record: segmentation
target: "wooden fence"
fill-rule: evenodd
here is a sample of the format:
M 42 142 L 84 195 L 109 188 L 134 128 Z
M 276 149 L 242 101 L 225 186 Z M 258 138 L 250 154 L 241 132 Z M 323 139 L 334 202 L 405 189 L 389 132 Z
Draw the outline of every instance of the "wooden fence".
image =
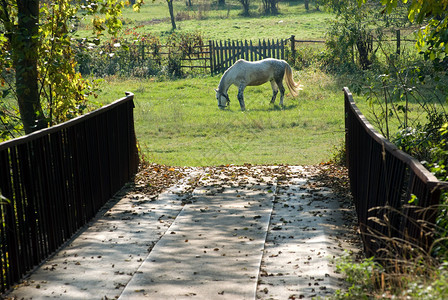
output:
M 277 39 L 265 39 L 256 41 L 240 40 L 212 41 L 192 40 L 189 45 L 184 44 L 175 46 L 163 45 L 153 41 L 145 40 L 128 42 L 124 41 L 122 47 L 115 47 L 115 43 L 110 43 L 98 48 L 91 48 L 80 42 L 76 50 L 79 71 L 84 74 L 93 74 L 99 77 L 120 74 L 126 76 L 142 77 L 156 75 L 164 66 L 171 74 L 170 66 L 177 70 L 181 69 L 183 73 L 194 73 L 197 69 L 201 73 L 207 72 L 214 74 L 222 73 L 235 62 L 241 58 L 251 61 L 259 60 L 265 58 L 275 58 L 289 60 L 294 60 L 298 51 L 306 45 L 313 45 L 312 48 L 316 49 L 315 45 L 326 43 L 322 40 L 297 40 L 293 34 L 289 38 Z M 391 32 L 387 40 L 378 40 L 372 36 L 368 39 L 367 48 L 370 53 L 377 50 L 379 43 L 386 44 L 390 47 L 396 46 L 396 53 L 400 54 L 404 47 L 403 42 L 416 42 L 401 37 L 400 30 L 395 30 L 393 39 Z M 354 44 L 351 50 L 353 62 L 356 58 Z
M 272 58 L 285 59 L 285 50 L 286 40 L 280 40 L 259 40 L 257 44 L 250 41 L 209 41 L 210 61 L 210 69 L 212 74 L 221 73 L 231 66 L 239 59 L 245 59 L 249 61 L 254 61 L 266 58 Z
M 358 109 L 348 88 L 344 88 L 345 100 L 345 116 L 347 161 L 352 195 L 353 195 L 366 254 L 370 256 L 381 256 L 376 252 L 380 249 L 389 249 L 394 246 L 394 241 L 403 241 L 418 248 L 428 250 L 433 240 L 433 232 L 441 191 L 448 188 L 448 182 L 441 182 L 414 158 L 403 152 L 377 132 Z
M 0 193 L 10 201 L 0 206 L 1 223 L 0 228 L 0 261 L 2 273 L 0 277 L 1 292 L 5 292 L 27 272 L 31 270 L 55 251 L 94 216 L 103 205 L 136 173 L 138 165 L 138 157 L 133 117 L 133 95 L 129 93 L 126 97 L 102 108 L 59 125 L 19 138 L 0 144 Z
M 289 38 L 283 39 L 266 39 L 255 41 L 239 41 L 235 40 L 199 42 L 180 49 L 173 49 L 166 45 L 151 44 L 147 41 L 140 41 L 127 46 L 116 48 L 110 44 L 100 49 L 80 51 L 78 57 L 78 67 L 82 73 L 94 73 L 98 71 L 98 76 L 111 75 L 122 72 L 132 76 L 139 76 L 138 73 L 152 65 L 168 67 L 174 63 L 181 63 L 178 67 L 185 71 L 198 70 L 215 74 L 223 72 L 240 58 L 252 61 L 268 58 L 288 59 L 288 53 L 294 57 L 297 49 L 302 45 L 308 43 L 325 43 L 320 40 L 296 40 L 294 35 Z M 175 61 L 181 56 L 181 62 Z M 290 53 L 286 49 L 288 44 Z

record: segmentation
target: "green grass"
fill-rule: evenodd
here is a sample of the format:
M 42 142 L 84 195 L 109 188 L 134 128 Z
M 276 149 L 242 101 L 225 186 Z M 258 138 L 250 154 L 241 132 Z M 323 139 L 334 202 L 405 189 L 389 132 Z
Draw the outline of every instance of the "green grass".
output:
M 135 94 L 135 121 L 137 137 L 142 151 L 147 160 L 163 164 L 182 166 L 196 166 L 251 163 L 252 164 L 294 164 L 305 165 L 314 164 L 329 160 L 335 145 L 340 145 L 344 135 L 343 104 L 343 94 L 331 78 L 320 72 L 309 71 L 295 76 L 304 87 L 297 98 L 286 96 L 284 110 L 277 106 L 270 105 L 271 89 L 269 84 L 256 87 L 248 87 L 245 92 L 246 112 L 241 112 L 236 97 L 236 87 L 230 87 L 229 94 L 231 101 L 230 109 L 222 111 L 218 109 L 214 90 L 219 83 L 220 76 L 209 76 L 171 81 L 161 81 L 128 79 L 124 80 L 110 79 L 104 84 L 101 99 L 106 103 L 114 100 L 127 89 Z
M 281 39 L 285 39 L 293 35 L 301 39 L 318 39 L 323 40 L 329 24 L 329 20 L 333 18 L 331 14 L 322 11 L 318 11 L 313 8 L 309 11 L 305 11 L 303 1 L 279 2 L 279 8 L 280 15 L 275 16 L 265 16 L 260 13 L 261 2 L 257 2 L 251 6 L 251 17 L 244 17 L 240 15 L 242 8 L 241 4 L 235 0 L 227 0 L 225 8 L 219 8 L 216 4 L 212 5 L 205 1 L 193 1 L 194 5 L 190 8 L 186 7 L 185 1 L 174 1 L 174 12 L 177 17 L 177 32 L 200 32 L 205 40 L 224 40 L 229 39 L 236 40 Z M 165 0 L 157 0 L 153 2 L 149 1 L 142 6 L 140 12 L 136 13 L 129 7 L 125 8 L 121 17 L 125 28 L 136 28 L 137 32 L 154 34 L 163 37 L 171 34 L 171 24 L 167 5 Z M 89 25 L 84 24 L 76 35 L 86 36 Z
M 331 77 L 313 69 L 294 75 L 305 87 L 297 98 L 285 97 L 285 110 L 269 104 L 272 92 L 269 84 L 256 87 L 248 87 L 245 92 L 246 112 L 241 112 L 236 97 L 236 87 L 230 87 L 229 94 L 232 102 L 229 110 L 222 111 L 218 109 L 214 89 L 218 84 L 221 76 L 207 76 L 167 81 L 159 79 L 127 79 L 107 78 L 102 87 L 101 101 L 110 102 L 120 97 L 127 91 L 134 92 L 136 106 L 134 111 L 137 137 L 143 154 L 147 160 L 167 165 L 192 166 L 235 164 L 294 164 L 307 165 L 329 160 L 335 145 L 339 145 L 344 138 L 343 103 L 343 93 Z M 288 38 L 293 34 L 298 39 L 324 39 L 331 14 L 313 9 L 307 12 L 302 1 L 279 2 L 280 15 L 274 16 L 261 16 L 259 8 L 261 2 L 251 7 L 252 18 L 242 17 L 240 4 L 235 0 L 226 0 L 227 6 L 220 9 L 203 1 L 196 1 L 192 9 L 187 8 L 184 1 L 175 1 L 174 11 L 179 17 L 177 22 L 178 32 L 201 32 L 205 40 L 273 39 Z M 171 25 L 166 1 L 158 0 L 146 3 L 138 14 L 127 8 L 123 13 L 124 26 L 136 31 L 164 36 L 171 34 Z

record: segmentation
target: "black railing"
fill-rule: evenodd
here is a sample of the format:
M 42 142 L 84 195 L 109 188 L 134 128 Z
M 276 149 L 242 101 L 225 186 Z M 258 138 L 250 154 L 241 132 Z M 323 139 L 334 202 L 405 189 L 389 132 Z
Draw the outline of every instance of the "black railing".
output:
M 133 95 L 128 92 L 127 96 L 97 110 L 64 123 L 0 144 L 0 192 L 9 202 L 1 205 L 0 244 L 0 261 L 2 272 L 0 276 L 1 291 L 5 292 L 26 273 L 31 270 L 55 251 L 94 216 L 99 210 L 137 171 L 139 160 L 137 151 L 133 117 Z
M 367 256 L 379 256 L 378 250 L 391 248 L 394 241 L 403 241 L 420 249 L 427 251 L 433 242 L 433 231 L 442 189 L 448 188 L 448 183 L 440 181 L 423 166 L 419 161 L 400 150 L 376 131 L 359 110 L 355 104 L 352 95 L 347 88 L 344 88 L 345 103 L 346 150 L 351 189 L 355 204 L 360 228 Z

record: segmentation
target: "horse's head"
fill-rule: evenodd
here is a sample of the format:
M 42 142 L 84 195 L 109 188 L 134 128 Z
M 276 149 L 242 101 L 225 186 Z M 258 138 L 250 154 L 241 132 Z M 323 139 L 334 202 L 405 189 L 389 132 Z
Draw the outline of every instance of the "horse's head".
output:
M 228 104 L 229 106 L 230 101 L 228 95 L 225 93 L 221 92 L 217 89 L 215 89 L 216 93 L 216 98 L 218 102 L 218 107 L 221 109 L 225 109 Z

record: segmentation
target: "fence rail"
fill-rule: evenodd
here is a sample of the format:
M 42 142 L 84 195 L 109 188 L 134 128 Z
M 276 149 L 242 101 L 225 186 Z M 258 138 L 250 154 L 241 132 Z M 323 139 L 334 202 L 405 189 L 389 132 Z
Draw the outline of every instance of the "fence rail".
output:
M 428 250 L 433 241 L 432 234 L 433 229 L 431 225 L 435 222 L 441 191 L 448 188 L 448 182 L 440 181 L 420 164 L 416 159 L 403 152 L 377 132 L 358 109 L 348 88 L 344 88 L 345 102 L 345 116 L 347 160 L 351 189 L 355 204 L 366 254 L 370 256 L 379 256 L 377 250 L 390 247 L 390 238 L 403 240 L 422 248 Z
M 0 206 L 0 261 L 2 272 L 0 276 L 1 292 L 5 292 L 27 272 L 31 270 L 55 251 L 94 216 L 103 205 L 136 173 L 138 165 L 138 157 L 133 117 L 133 94 L 128 92 L 127 96 L 97 110 L 59 125 L 19 138 L 0 144 L 0 193 L 10 201 Z

